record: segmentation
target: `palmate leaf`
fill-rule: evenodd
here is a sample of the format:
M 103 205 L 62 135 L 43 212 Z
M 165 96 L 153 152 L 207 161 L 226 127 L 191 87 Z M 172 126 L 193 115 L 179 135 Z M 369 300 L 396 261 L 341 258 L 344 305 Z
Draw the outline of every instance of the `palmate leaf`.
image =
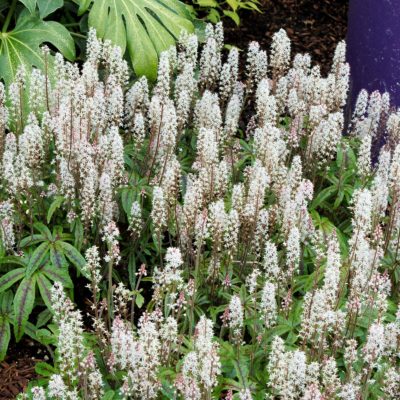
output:
M 45 43 L 49 43 L 56 47 L 69 61 L 75 59 L 75 51 L 74 42 L 68 30 L 62 24 L 52 21 L 44 21 L 34 16 L 29 15 L 27 12 L 23 12 L 19 18 L 15 27 L 12 31 L 0 33 L 0 78 L 4 79 L 6 83 L 10 83 L 13 79 L 19 65 L 23 64 L 29 69 L 32 65 L 43 69 L 44 63 L 39 46 Z
M 158 54 L 173 45 L 183 30 L 193 32 L 194 28 L 187 10 L 184 4 L 177 0 L 94 0 L 89 16 L 89 25 L 95 28 L 98 35 L 102 38 L 111 40 L 115 44 L 121 47 L 124 52 L 127 47 L 136 75 L 147 75 L 151 79 L 155 79 L 157 71 Z

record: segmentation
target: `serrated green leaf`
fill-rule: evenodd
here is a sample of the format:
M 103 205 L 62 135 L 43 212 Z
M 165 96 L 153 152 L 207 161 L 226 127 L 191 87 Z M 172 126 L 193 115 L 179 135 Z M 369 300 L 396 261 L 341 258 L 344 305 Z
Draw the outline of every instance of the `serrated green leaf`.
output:
M 121 47 L 123 52 L 127 47 L 136 75 L 145 75 L 154 81 L 157 73 L 158 54 L 169 48 L 181 34 L 182 30 L 193 32 L 194 28 L 184 4 L 177 0 L 94 0 L 89 16 L 89 25 L 95 28 L 98 35 L 102 38 L 111 40 L 115 44 Z
M 56 196 L 54 200 L 50 206 L 48 210 L 47 217 L 47 223 L 50 223 L 50 221 L 55 211 L 62 205 L 65 200 L 66 199 L 62 196 Z
M 34 276 L 24 278 L 19 286 L 14 298 L 14 332 L 17 343 L 21 338 L 24 332 L 25 326 L 32 311 L 34 303 L 35 297 L 35 291 L 36 281 Z
M 37 2 L 39 10 L 40 17 L 43 19 L 55 11 L 63 6 L 64 2 L 64 0 L 37 0 Z
M 43 243 L 37 247 L 31 256 L 29 263 L 26 270 L 26 274 L 28 277 L 30 276 L 40 267 L 49 251 L 50 246 L 49 242 L 45 242 Z
M 17 268 L 7 273 L 0 278 L 0 293 L 5 291 L 18 281 L 24 278 L 26 269 L 24 268 Z
M 6 83 L 10 83 L 14 78 L 16 72 L 19 65 L 23 64 L 29 70 L 32 65 L 40 68 L 44 68 L 44 61 L 41 54 L 39 46 L 45 43 L 49 43 L 56 47 L 69 61 L 75 59 L 75 47 L 74 42 L 68 30 L 62 24 L 52 21 L 43 21 L 33 16 L 27 16 L 26 13 L 22 13 L 19 18 L 15 27 L 12 31 L 6 32 L 0 34 L 0 78 L 4 79 Z
M 52 284 L 46 277 L 43 273 L 38 273 L 36 274 L 35 275 L 39 290 L 40 293 L 42 298 L 48 309 L 52 310 L 51 293 Z
M 6 355 L 11 335 L 10 329 L 10 325 L 8 319 L 5 317 L 0 315 L 0 361 L 4 360 L 4 359 Z

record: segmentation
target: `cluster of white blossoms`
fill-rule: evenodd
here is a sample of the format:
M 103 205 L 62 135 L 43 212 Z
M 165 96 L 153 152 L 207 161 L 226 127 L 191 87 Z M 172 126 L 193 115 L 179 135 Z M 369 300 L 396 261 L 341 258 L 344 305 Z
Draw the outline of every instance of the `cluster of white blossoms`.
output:
M 53 74 L 19 69 L 14 81 L 6 90 L 0 83 L 0 235 L 5 253 L 16 254 L 22 230 L 36 221 L 50 219 L 40 207 L 62 197 L 59 207 L 76 233 L 80 226 L 86 258 L 83 274 L 90 279 L 92 332 L 97 344 L 95 355 L 89 351 L 81 312 L 76 311 L 58 283 L 52 290 L 54 321 L 58 328 L 55 362 L 58 368 L 45 391 L 38 387 L 31 390 L 34 399 L 101 399 L 106 389 L 113 386 L 124 399 L 173 398 L 187 400 L 274 398 L 289 400 L 367 400 L 370 386 L 380 382 L 378 399 L 399 399 L 400 315 L 392 301 L 398 299 L 400 244 L 400 112 L 391 109 L 388 94 L 361 92 L 348 125 L 343 115 L 349 87 L 349 67 L 345 59 L 345 42 L 338 43 L 330 72 L 325 77 L 307 54 L 292 57 L 290 40 L 283 29 L 274 35 L 269 55 L 257 42 L 250 43 L 244 64 L 237 48 L 225 49 L 222 25 L 206 26 L 203 46 L 194 34 L 183 33 L 176 46 L 160 55 L 158 79 L 153 83 L 142 77 L 129 85 L 129 70 L 119 48 L 97 39 L 94 31 L 89 31 L 87 60 L 81 65 L 68 63 L 56 54 Z M 386 140 L 374 165 L 372 155 L 384 136 Z M 129 273 L 130 289 L 122 282 Z M 331 219 L 340 222 L 336 230 Z M 333 198 L 334 206 L 324 207 Z

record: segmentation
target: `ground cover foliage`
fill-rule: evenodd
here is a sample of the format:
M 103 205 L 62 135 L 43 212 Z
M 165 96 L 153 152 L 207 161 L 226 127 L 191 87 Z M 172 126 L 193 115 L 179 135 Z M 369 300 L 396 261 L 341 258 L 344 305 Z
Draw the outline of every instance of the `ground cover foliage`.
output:
M 119 47 L 97 39 L 94 29 L 89 33 L 86 62 L 81 66 L 69 63 L 57 53 L 52 70 L 46 68 L 50 56 L 48 48 L 42 48 L 43 71 L 19 67 L 14 81 L 6 87 L 0 86 L 1 177 L 0 354 L 4 358 L 9 342 L 28 335 L 46 347 L 53 358 L 36 366 L 41 377 L 20 398 L 43 399 L 266 399 L 396 399 L 399 392 L 400 313 L 398 307 L 400 273 L 398 265 L 400 236 L 399 196 L 400 182 L 400 112 L 390 109 L 389 95 L 361 92 L 351 119 L 345 124 L 343 109 L 347 100 L 349 67 L 345 60 L 345 43 L 338 44 L 328 77 L 323 77 L 308 55 L 291 55 L 289 39 L 283 29 L 275 34 L 269 55 L 253 41 L 243 56 L 236 48 L 224 49 L 222 25 L 207 26 L 205 44 L 199 47 L 197 36 L 183 33 L 177 46 L 161 54 L 156 84 L 151 86 L 144 77 L 131 83 L 129 69 Z M 371 153 L 383 136 L 387 139 L 374 166 L 371 162 Z M 246 70 L 239 73 L 239 55 L 246 58 Z

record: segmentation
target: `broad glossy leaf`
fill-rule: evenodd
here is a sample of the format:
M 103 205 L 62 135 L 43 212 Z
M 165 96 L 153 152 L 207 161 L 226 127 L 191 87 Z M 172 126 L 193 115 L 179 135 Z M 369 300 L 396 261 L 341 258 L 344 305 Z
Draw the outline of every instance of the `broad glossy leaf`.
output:
M 25 5 L 25 6 L 29 11 L 32 15 L 35 11 L 36 5 L 36 0 L 18 0 Z
M 35 297 L 35 292 L 36 280 L 34 276 L 24 278 L 19 286 L 14 299 L 14 332 L 17 342 L 20 340 L 24 332 L 25 326 L 32 311 L 34 303 Z
M 64 2 L 64 0 L 37 0 L 37 2 L 39 10 L 40 17 L 43 19 L 55 11 L 63 6 Z
M 19 65 L 23 64 L 29 69 L 32 65 L 43 69 L 44 63 L 39 47 L 44 43 L 49 43 L 53 45 L 69 60 L 75 59 L 75 49 L 74 42 L 68 30 L 62 24 L 52 21 L 43 21 L 33 16 L 28 16 L 23 12 L 18 20 L 15 28 L 10 32 L 0 33 L 0 78 L 4 78 L 6 83 L 10 83 L 13 79 Z
M 183 3 L 177 0 L 94 0 L 89 16 L 89 25 L 95 28 L 99 36 L 112 42 L 121 47 L 123 52 L 127 47 L 136 75 L 146 75 L 151 79 L 156 79 L 158 54 L 172 46 L 183 30 L 193 32 L 194 27 L 190 19 L 190 15 Z

